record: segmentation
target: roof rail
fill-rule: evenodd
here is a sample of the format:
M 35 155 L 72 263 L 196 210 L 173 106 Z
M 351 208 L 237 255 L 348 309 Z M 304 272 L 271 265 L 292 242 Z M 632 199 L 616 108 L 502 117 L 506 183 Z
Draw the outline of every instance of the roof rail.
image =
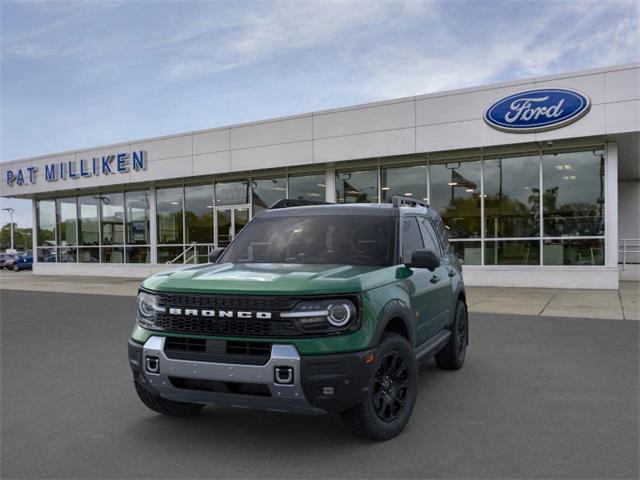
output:
M 392 196 L 392 203 L 393 207 L 418 207 L 420 206 L 425 208 L 429 208 L 429 204 L 427 202 L 419 200 L 401 196 Z
M 293 207 L 304 206 L 323 205 L 327 205 L 331 203 L 329 202 L 319 201 L 299 199 L 284 199 L 277 201 L 268 208 L 270 209 L 279 209 Z

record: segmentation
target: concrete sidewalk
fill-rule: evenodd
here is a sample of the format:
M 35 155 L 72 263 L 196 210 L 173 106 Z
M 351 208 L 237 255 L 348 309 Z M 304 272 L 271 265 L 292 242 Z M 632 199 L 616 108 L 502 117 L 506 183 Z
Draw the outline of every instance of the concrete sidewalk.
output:
M 471 312 L 582 318 L 597 318 L 617 320 L 640 320 L 640 284 L 636 282 L 622 282 L 619 290 L 585 290 L 487 287 L 467 287 L 468 303 Z M 140 281 L 126 278 L 50 276 L 34 275 L 30 272 L 14 272 L 0 271 L 0 289 L 34 291 L 132 296 L 136 295 Z

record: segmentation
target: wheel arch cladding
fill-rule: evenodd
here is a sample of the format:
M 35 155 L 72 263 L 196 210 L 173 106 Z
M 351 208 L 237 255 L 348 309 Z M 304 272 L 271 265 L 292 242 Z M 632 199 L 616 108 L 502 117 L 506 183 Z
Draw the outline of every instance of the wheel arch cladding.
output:
M 414 345 L 415 334 L 414 323 L 412 317 L 411 309 L 404 303 L 396 299 L 389 302 L 384 308 L 380 315 L 374 340 L 376 345 L 381 341 L 384 332 L 392 332 L 397 333 L 405 337 L 411 345 Z

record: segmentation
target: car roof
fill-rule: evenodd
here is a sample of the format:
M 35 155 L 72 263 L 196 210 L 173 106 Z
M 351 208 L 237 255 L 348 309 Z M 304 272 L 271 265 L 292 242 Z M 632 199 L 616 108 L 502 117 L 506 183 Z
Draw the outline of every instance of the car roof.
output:
M 426 215 L 431 215 L 435 213 L 432 209 L 419 207 L 395 207 L 391 204 L 385 203 L 381 204 L 371 203 L 352 203 L 348 204 L 324 204 L 300 206 L 295 206 L 284 208 L 268 209 L 263 211 L 260 216 L 273 217 L 305 216 L 338 215 L 377 216 L 384 216 L 395 217 L 410 213 L 416 213 Z

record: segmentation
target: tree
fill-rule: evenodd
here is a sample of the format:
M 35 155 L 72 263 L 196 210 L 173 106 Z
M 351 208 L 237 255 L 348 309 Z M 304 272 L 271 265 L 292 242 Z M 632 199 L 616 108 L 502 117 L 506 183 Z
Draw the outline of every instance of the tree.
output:
M 31 228 L 20 228 L 14 221 L 14 248 L 18 250 L 28 250 L 32 248 L 32 232 Z M 0 247 L 3 251 L 9 248 L 11 243 L 10 238 L 10 233 L 11 227 L 10 223 L 6 223 L 0 230 Z

